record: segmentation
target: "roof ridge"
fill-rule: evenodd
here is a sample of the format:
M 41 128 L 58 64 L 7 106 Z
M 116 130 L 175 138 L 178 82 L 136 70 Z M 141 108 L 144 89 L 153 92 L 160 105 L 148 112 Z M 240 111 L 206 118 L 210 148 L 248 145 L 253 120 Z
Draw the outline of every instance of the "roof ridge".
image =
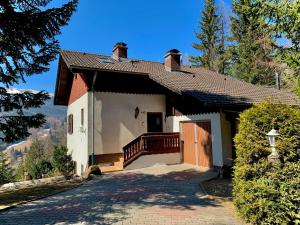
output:
M 73 50 L 62 49 L 61 48 L 60 53 L 67 52 L 85 54 L 96 56 L 111 58 L 113 59 L 113 57 L 109 55 L 107 55 L 96 53 L 85 52 Z M 147 60 L 138 58 L 126 58 L 129 60 L 127 61 L 134 60 L 146 62 L 161 64 L 163 64 L 163 62 L 151 60 Z
M 91 55 L 103 57 L 109 57 L 113 58 L 110 56 L 105 55 L 101 54 L 93 53 L 78 51 L 72 50 L 61 49 L 60 52 L 61 53 L 67 52 L 72 53 L 79 53 L 85 55 Z

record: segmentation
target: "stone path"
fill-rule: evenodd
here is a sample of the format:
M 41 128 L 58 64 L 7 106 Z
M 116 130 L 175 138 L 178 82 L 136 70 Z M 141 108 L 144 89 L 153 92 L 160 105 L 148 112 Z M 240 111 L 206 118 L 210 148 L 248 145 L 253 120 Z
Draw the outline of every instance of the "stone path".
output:
M 49 224 L 107 224 L 140 225 L 144 224 L 163 225 L 173 224 L 184 225 L 206 225 L 210 224 L 223 225 L 242 224 L 234 215 L 230 207 L 226 207 L 207 197 L 200 188 L 199 181 L 209 178 L 215 174 L 201 172 L 193 167 L 185 165 L 175 165 L 173 166 L 159 166 L 143 169 L 128 171 L 100 176 L 75 189 L 71 190 L 40 200 L 25 204 L 9 210 L 0 213 L 0 224 L 16 224 L 20 225 Z

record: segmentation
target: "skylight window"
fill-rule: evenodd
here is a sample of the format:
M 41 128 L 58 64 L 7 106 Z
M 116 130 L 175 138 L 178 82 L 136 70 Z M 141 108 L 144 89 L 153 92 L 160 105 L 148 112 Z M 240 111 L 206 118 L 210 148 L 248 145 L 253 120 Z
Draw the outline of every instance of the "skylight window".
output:
M 122 62 L 130 62 L 131 60 L 127 58 L 120 58 L 119 60 Z
M 114 62 L 110 59 L 106 58 L 98 58 L 98 61 L 102 63 L 112 63 Z

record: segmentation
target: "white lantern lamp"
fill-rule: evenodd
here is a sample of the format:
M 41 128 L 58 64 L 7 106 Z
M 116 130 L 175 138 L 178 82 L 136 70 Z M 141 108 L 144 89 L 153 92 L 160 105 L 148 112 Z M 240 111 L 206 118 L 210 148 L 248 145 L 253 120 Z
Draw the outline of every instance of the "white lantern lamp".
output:
M 267 134 L 269 141 L 270 145 L 272 149 L 272 153 L 268 156 L 269 161 L 273 162 L 277 162 L 279 158 L 278 154 L 275 147 L 275 142 L 276 136 L 277 138 L 280 134 L 276 131 L 278 130 L 273 129 Z

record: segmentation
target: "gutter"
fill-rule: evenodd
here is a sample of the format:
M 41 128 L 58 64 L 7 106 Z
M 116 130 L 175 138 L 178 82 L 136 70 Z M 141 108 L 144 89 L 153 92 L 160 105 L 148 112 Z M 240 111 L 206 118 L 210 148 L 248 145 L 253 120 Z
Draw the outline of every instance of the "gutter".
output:
M 94 88 L 96 80 L 96 78 L 98 74 L 98 73 L 99 72 L 95 71 L 93 76 L 92 87 L 91 86 L 92 94 L 92 150 L 91 161 L 92 165 L 95 165 L 95 151 L 94 146 L 95 148 L 94 137 L 94 107 L 95 109 L 94 104 Z

